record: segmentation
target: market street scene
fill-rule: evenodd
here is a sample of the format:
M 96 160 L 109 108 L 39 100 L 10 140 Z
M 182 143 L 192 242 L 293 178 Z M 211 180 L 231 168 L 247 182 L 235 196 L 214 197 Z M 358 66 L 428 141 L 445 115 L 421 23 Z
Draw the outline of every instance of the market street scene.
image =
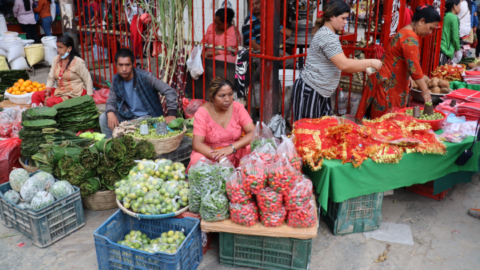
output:
M 344 269 L 480 269 L 480 62 L 480 0 L 199 0 L 0 0 L 0 269 L 71 269 L 194 270 L 260 269 L 277 270 Z

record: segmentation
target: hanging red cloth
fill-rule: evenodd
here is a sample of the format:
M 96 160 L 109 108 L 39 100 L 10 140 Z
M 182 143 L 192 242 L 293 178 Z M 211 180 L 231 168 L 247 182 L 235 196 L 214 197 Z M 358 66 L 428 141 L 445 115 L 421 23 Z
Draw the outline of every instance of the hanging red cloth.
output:
M 130 30 L 132 39 L 133 47 L 133 52 L 135 56 L 142 56 L 142 48 L 143 50 L 142 42 L 142 38 L 141 34 L 144 30 L 144 26 L 139 17 L 138 15 L 134 15 L 134 16 L 131 23 Z

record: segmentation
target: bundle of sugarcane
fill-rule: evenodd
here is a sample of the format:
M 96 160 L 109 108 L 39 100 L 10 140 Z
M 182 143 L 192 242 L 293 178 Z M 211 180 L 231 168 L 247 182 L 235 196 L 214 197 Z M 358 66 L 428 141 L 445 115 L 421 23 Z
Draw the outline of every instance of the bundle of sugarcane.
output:
M 57 115 L 56 120 L 58 124 L 58 128 L 61 130 L 69 130 L 78 131 L 93 128 L 98 126 L 98 121 L 99 113 L 94 101 L 92 97 L 87 95 L 78 97 L 66 100 L 61 103 L 57 104 L 53 106 L 57 111 Z

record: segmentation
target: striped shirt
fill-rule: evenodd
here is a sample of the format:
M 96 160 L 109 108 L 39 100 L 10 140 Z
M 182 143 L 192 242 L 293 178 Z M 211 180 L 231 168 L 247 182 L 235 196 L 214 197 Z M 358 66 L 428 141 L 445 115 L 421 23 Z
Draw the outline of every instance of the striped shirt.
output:
M 256 41 L 259 45 L 261 40 L 260 38 L 261 36 L 261 23 L 259 18 L 258 18 L 254 15 L 252 15 L 252 40 Z M 249 47 L 250 39 L 250 16 L 249 14 L 246 18 L 242 27 L 242 33 L 245 47 Z M 284 28 L 280 25 L 280 29 Z
M 341 72 L 330 59 L 334 56 L 343 52 L 338 36 L 328 28 L 324 26 L 317 31 L 307 52 L 307 56 L 304 69 L 301 74 L 301 76 L 305 83 L 316 91 L 322 96 L 328 98 L 334 92 L 338 85 L 340 80 Z

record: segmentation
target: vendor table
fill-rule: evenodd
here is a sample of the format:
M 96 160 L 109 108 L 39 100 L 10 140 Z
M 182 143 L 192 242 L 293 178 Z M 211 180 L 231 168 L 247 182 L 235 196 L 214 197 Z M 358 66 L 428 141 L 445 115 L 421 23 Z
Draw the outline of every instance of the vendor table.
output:
M 353 198 L 374 193 L 382 192 L 402 187 L 407 187 L 416 184 L 422 184 L 434 180 L 439 179 L 440 181 L 436 183 L 436 193 L 440 192 L 458 183 L 470 182 L 473 172 L 477 172 L 479 166 L 478 162 L 480 153 L 480 143 L 475 144 L 473 157 L 463 166 L 459 166 L 455 164 L 457 157 L 472 144 L 474 137 L 469 137 L 460 143 L 444 143 L 447 147 L 447 155 L 438 155 L 414 153 L 410 154 L 404 154 L 402 158 L 398 164 L 381 164 L 369 159 L 362 163 L 361 167 L 354 168 L 351 163 L 342 164 L 341 160 L 324 160 L 323 164 L 321 169 L 315 172 L 304 166 L 303 172 L 311 178 L 316 191 L 319 195 L 318 200 L 324 210 L 327 211 L 328 199 L 338 203 Z M 435 132 L 440 135 L 443 131 Z M 455 177 L 447 176 L 451 174 Z

